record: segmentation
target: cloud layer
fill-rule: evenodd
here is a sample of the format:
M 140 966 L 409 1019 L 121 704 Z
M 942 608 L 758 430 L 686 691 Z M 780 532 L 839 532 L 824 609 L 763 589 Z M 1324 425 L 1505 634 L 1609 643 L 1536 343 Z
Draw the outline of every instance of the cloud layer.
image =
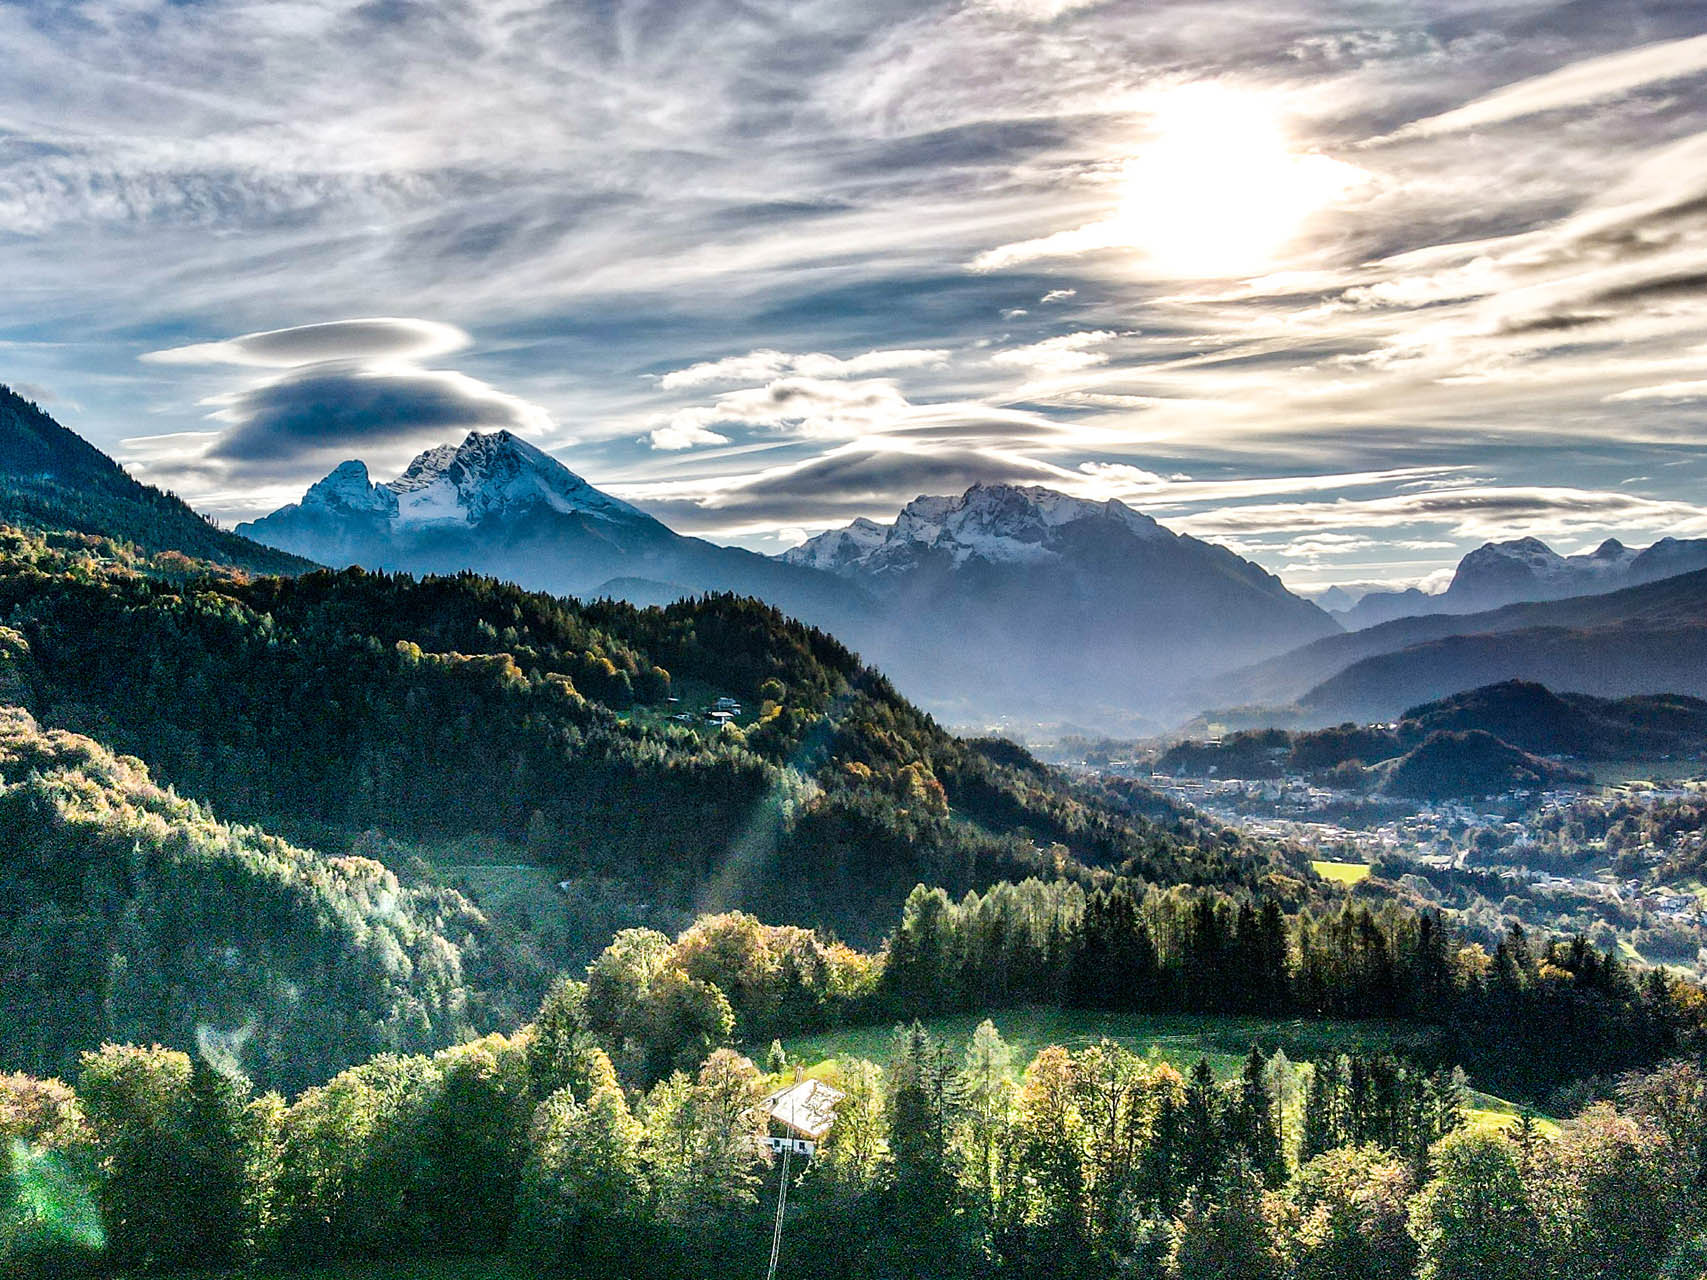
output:
M 292 496 L 343 455 L 387 468 L 418 447 L 499 425 L 527 432 L 585 474 L 696 532 L 760 545 L 978 479 L 1019 478 L 1134 501 L 1180 529 L 1229 540 L 1298 584 L 1428 578 L 1481 538 L 1540 533 L 1573 550 L 1613 533 L 1632 542 L 1697 528 L 1707 452 L 1707 35 L 1690 5 L 1466 2 L 1422 7 L 1200 0 L 810 0 L 765 8 L 689 0 L 644 5 L 498 0 L 439 6 L 92 0 L 0 6 L 0 279 L 0 379 L 37 388 L 97 442 L 217 516 L 240 517 Z
M 209 400 L 210 418 L 225 425 L 221 431 L 191 438 L 182 450 L 150 451 L 146 445 L 132 444 L 152 470 L 170 472 L 175 465 L 193 474 L 217 475 L 222 484 L 295 475 L 351 457 L 382 461 L 477 430 L 508 429 L 532 435 L 550 430 L 551 420 L 541 408 L 458 371 L 426 369 L 416 361 L 453 352 L 469 344 L 467 335 L 451 326 L 404 317 L 326 322 L 153 351 L 143 356 L 144 362 L 168 365 L 235 365 L 270 370 L 258 380 Z

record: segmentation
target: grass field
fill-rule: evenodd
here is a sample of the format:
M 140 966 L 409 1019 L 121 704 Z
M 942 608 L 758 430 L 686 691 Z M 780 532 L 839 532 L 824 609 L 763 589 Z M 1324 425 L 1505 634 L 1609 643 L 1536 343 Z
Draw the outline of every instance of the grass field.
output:
M 1253 1042 L 1269 1053 L 1281 1048 L 1296 1063 L 1332 1054 L 1406 1048 L 1423 1038 L 1414 1025 L 1376 1021 L 1325 1021 L 1196 1015 L 1142 1015 L 1032 1007 L 994 1013 L 957 1015 L 926 1021 L 929 1034 L 958 1051 L 969 1041 L 976 1026 L 988 1016 L 1012 1050 L 1011 1070 L 1016 1078 L 1039 1051 L 1053 1044 L 1077 1050 L 1106 1038 L 1140 1054 L 1165 1060 L 1183 1074 L 1204 1057 L 1220 1079 L 1236 1077 Z M 808 1073 L 825 1071 L 836 1056 L 862 1057 L 882 1064 L 891 1058 L 896 1030 L 890 1025 L 869 1025 L 784 1041 L 790 1056 L 805 1062 Z M 1505 1099 L 1471 1089 L 1472 1123 L 1502 1128 L 1515 1122 L 1520 1108 Z M 1537 1117 L 1544 1128 L 1552 1127 L 1551 1121 Z
M 1372 869 L 1370 864 L 1332 861 L 1313 861 L 1311 865 L 1314 871 L 1322 878 L 1349 886 L 1358 883 L 1369 876 Z
M 1298 1062 L 1334 1053 L 1401 1047 L 1421 1039 L 1415 1027 L 1389 1022 L 1289 1020 L 1195 1015 L 1150 1015 L 1029 1007 L 987 1015 L 1013 1050 L 1016 1076 L 1037 1052 L 1051 1044 L 1078 1049 L 1107 1038 L 1137 1053 L 1159 1057 L 1184 1071 L 1204 1056 L 1222 1079 L 1236 1075 L 1253 1042 L 1270 1052 L 1281 1049 Z M 784 1042 L 789 1055 L 815 1068 L 838 1056 L 857 1056 L 885 1063 L 891 1056 L 895 1029 L 885 1024 L 838 1030 Z M 962 1014 L 930 1020 L 924 1024 L 932 1036 L 958 1049 L 966 1044 L 985 1015 Z

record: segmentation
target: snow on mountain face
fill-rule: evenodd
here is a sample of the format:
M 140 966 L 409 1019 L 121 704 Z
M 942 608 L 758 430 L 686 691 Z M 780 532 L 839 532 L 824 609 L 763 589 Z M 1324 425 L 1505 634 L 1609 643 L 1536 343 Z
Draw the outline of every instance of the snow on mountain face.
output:
M 398 529 L 448 525 L 472 525 L 497 515 L 516 513 L 537 506 L 604 519 L 649 519 L 636 509 L 596 489 L 541 450 L 504 430 L 490 434 L 470 433 L 460 446 L 442 445 L 419 454 L 398 478 L 382 485 L 372 485 L 365 465 L 358 461 L 346 461 L 308 491 L 301 505 L 343 515 L 355 514 L 389 521 Z
M 1174 536 L 1153 520 L 1113 500 L 1102 504 L 1075 498 L 1040 486 L 975 485 L 959 497 L 921 496 L 904 507 L 891 527 L 861 518 L 846 528 L 822 534 L 783 555 L 789 562 L 841 572 L 860 570 L 891 572 L 907 569 L 928 551 L 946 553 L 955 567 L 975 558 L 994 563 L 1044 562 L 1059 556 L 1059 529 L 1086 521 L 1110 521 L 1124 532 L 1147 540 Z
M 790 564 L 833 572 L 860 560 L 881 545 L 890 532 L 890 528 L 860 516 L 844 528 L 826 531 L 783 553 L 779 558 Z
M 1594 590 L 1599 583 L 1624 572 L 1637 555 L 1614 539 L 1608 539 L 1592 552 L 1564 558 L 1538 539 L 1531 537 L 1503 543 L 1488 543 L 1464 556 L 1446 593 L 1448 599 L 1508 590 L 1517 586 L 1554 591 Z
M 388 519 L 395 516 L 398 506 L 396 494 L 389 488 L 372 484 L 365 463 L 355 460 L 342 463 L 305 493 L 301 506 L 308 509 L 317 509 L 336 515 L 354 514 Z

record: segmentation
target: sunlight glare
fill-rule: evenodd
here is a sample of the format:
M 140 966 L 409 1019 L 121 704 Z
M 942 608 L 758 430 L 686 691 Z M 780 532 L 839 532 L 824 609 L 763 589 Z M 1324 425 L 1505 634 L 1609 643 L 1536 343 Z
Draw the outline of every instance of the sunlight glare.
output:
M 1122 203 L 1113 223 L 1124 242 L 1144 252 L 1153 267 L 1174 276 L 1237 276 L 1265 271 L 1295 236 L 1306 218 L 1369 179 L 1363 170 L 1318 153 L 1293 153 L 1272 106 L 1257 95 L 1207 83 L 1170 90 L 1154 113 L 1154 137 L 1126 166 Z

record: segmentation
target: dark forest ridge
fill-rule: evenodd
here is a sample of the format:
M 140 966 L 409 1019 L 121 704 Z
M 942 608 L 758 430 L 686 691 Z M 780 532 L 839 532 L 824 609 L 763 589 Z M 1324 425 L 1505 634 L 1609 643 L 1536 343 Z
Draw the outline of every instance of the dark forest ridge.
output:
M 71 530 L 125 540 L 151 554 L 175 552 L 189 557 L 261 573 L 297 573 L 314 566 L 307 560 L 216 527 L 173 495 L 135 481 L 117 463 L 7 387 L 0 385 L 0 520 L 28 527 Z

